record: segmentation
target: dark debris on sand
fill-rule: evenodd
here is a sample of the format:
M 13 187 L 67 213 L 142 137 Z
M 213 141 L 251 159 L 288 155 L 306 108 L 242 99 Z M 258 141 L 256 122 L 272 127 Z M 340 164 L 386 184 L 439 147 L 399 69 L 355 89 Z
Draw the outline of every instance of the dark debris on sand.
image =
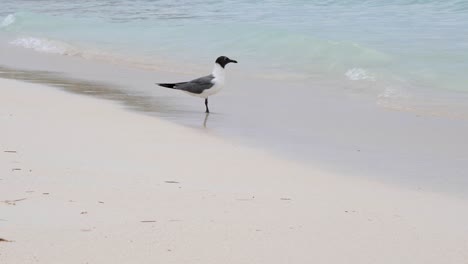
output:
M 165 181 L 165 183 L 177 184 L 180 182 L 174 181 Z
M 12 200 L 8 200 L 0 201 L 1 202 L 5 203 L 9 205 L 16 205 L 16 202 L 22 201 L 28 199 L 26 198 L 22 198 L 20 199 Z

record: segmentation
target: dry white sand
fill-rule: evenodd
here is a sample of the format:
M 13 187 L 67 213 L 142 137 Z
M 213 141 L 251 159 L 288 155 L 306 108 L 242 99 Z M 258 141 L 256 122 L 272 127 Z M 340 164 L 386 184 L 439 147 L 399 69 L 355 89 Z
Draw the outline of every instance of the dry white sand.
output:
M 289 161 L 285 161 L 258 150 L 250 149 L 210 136 L 208 132 L 182 127 L 153 118 L 126 111 L 113 103 L 71 94 L 48 87 L 0 79 L 0 237 L 12 242 L 0 242 L 0 263 L 68 263 L 343 263 L 458 263 L 468 263 L 468 202 L 460 198 L 406 189 L 328 173 Z

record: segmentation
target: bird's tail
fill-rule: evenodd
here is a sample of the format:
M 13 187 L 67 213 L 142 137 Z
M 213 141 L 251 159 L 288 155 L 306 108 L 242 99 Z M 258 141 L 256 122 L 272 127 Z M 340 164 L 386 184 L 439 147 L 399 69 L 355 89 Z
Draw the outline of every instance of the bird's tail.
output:
M 183 84 L 183 82 L 181 83 L 155 83 L 158 85 L 162 87 L 174 89 L 176 89 L 175 86 L 178 85 Z

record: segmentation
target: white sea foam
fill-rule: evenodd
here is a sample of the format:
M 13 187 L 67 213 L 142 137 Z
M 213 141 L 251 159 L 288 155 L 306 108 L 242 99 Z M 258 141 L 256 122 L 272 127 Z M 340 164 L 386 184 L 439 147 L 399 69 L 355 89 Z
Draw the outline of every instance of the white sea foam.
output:
M 365 69 L 359 68 L 351 68 L 353 69 L 349 69 L 345 74 L 346 77 L 350 80 L 355 81 L 362 80 L 366 80 L 375 81 L 375 77 L 369 74 Z
M 0 27 L 5 28 L 3 27 L 7 27 L 12 24 L 15 23 L 16 19 L 15 15 L 13 14 L 9 14 L 9 15 L 5 17 L 0 25 Z
M 383 92 L 378 95 L 378 98 L 382 99 L 389 98 L 393 98 L 404 97 L 402 93 L 397 90 L 397 89 L 389 87 L 386 87 Z
M 411 103 L 414 98 L 402 87 L 397 88 L 388 86 L 384 88 L 384 90 L 379 94 L 378 94 L 376 103 L 381 106 L 392 109 L 400 111 L 415 111 Z
M 58 41 L 38 38 L 30 37 L 19 38 L 14 40 L 10 42 L 10 44 L 21 47 L 34 50 L 40 52 L 56 54 L 65 55 L 77 55 L 76 49 L 69 44 Z
M 9 42 L 9 44 L 19 47 L 33 50 L 37 52 L 67 56 L 79 57 L 85 59 L 100 61 L 103 61 L 114 64 L 129 65 L 143 69 L 156 70 L 160 70 L 162 66 L 149 63 L 143 59 L 136 57 L 130 57 L 111 53 L 93 48 L 86 48 L 79 46 L 77 46 L 61 41 L 44 38 L 28 37 L 21 37 Z M 172 71 L 165 66 L 164 64 L 164 70 Z

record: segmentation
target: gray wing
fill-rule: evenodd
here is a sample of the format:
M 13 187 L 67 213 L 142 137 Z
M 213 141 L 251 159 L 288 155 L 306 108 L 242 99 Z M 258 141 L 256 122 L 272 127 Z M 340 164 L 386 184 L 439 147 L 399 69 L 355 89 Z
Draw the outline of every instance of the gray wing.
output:
M 185 83 L 176 84 L 174 87 L 176 89 L 186 91 L 191 93 L 200 94 L 205 90 L 211 88 L 214 84 L 211 82 L 214 78 L 214 76 L 210 74 L 210 75 L 198 78 Z

